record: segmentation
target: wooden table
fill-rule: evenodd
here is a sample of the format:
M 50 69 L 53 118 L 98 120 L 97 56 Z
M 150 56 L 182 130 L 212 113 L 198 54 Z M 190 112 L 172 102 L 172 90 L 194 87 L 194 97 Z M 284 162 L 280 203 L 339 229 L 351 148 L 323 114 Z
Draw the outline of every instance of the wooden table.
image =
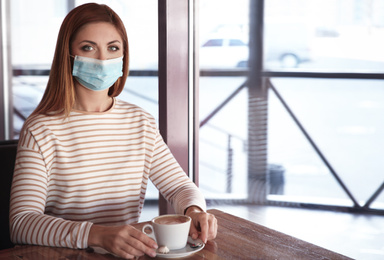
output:
M 350 259 L 350 258 L 279 232 L 218 210 L 210 210 L 208 211 L 216 216 L 219 225 L 217 237 L 214 241 L 209 241 L 202 250 L 182 259 L 330 259 L 334 260 L 341 259 Z M 53 260 L 57 259 L 74 260 L 96 260 L 119 259 L 109 254 L 99 254 L 85 250 L 78 250 L 63 248 L 57 248 L 38 246 L 20 246 L 13 248 L 0 251 L 0 260 L 10 259 L 17 260 Z M 146 223 L 139 223 L 134 225 L 139 229 Z M 138 259 L 155 259 L 148 256 L 144 256 Z

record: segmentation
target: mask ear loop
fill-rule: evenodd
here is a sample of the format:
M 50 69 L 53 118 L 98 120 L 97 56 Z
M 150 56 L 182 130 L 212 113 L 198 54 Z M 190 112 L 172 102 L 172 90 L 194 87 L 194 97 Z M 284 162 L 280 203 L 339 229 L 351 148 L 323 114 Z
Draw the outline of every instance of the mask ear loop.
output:
M 68 56 L 70 56 L 71 70 L 71 74 L 73 82 L 73 84 L 75 80 L 76 80 L 73 75 L 73 71 L 74 63 L 76 56 L 75 56 L 71 54 Z
M 77 56 L 75 56 L 71 54 L 69 54 L 70 58 L 70 61 L 72 69 L 73 69 L 74 61 L 76 57 Z

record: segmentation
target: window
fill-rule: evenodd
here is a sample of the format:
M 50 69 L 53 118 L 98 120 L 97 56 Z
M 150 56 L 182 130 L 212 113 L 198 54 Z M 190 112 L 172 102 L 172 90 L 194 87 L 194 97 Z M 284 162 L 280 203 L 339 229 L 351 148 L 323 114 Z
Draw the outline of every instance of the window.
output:
M 230 1 L 221 2 L 200 0 L 200 39 L 211 39 L 220 35 L 224 40 L 222 46 L 211 50 L 204 43 L 200 48 L 200 65 L 202 70 L 200 80 L 200 177 L 202 188 L 212 203 L 218 203 L 229 199 L 233 202 L 245 200 L 258 203 L 283 201 L 353 208 L 362 211 L 366 209 L 382 211 L 384 207 L 381 171 L 381 161 L 376 155 L 383 153 L 377 143 L 384 133 L 381 127 L 383 121 L 379 115 L 384 112 L 380 100 L 382 96 L 382 73 L 384 66 L 384 53 L 380 44 L 384 35 L 384 10 L 384 1 L 306 1 L 302 0 Z M 246 76 L 255 74 L 242 69 L 248 67 L 248 44 L 253 36 L 257 47 L 262 46 L 263 63 L 258 72 L 264 87 L 253 91 Z M 249 6 L 264 6 L 259 15 L 263 15 L 261 34 L 262 38 L 250 35 Z M 211 14 L 214 9 L 217 14 L 213 20 Z
M 365 73 L 380 73 L 384 65 L 383 52 L 378 44 L 384 35 L 384 21 L 376 18 L 384 14 L 384 1 L 356 1 L 352 4 L 341 1 L 320 2 L 316 1 L 272 1 L 265 1 L 265 32 L 264 37 L 265 69 L 271 71 L 292 71 L 291 78 L 277 77 L 270 77 L 268 140 L 268 155 L 269 161 L 280 164 L 284 167 L 285 184 L 284 196 L 289 199 L 291 195 L 329 204 L 356 206 L 371 206 L 370 201 L 382 182 L 380 175 L 375 169 L 380 169 L 379 160 L 375 159 L 377 150 L 375 146 L 376 140 L 380 140 L 383 133 L 380 129 L 381 120 L 374 116 L 382 110 L 376 97 L 382 94 L 382 82 L 377 76 L 367 77 Z M 324 72 L 319 78 L 300 78 L 299 73 L 295 79 L 295 72 L 311 72 Z M 350 73 L 334 80 L 327 72 L 338 73 Z M 384 201 L 375 199 L 375 208 L 384 209 Z M 351 79 L 354 72 L 363 74 L 361 79 Z M 279 44 L 279 39 L 284 39 L 284 44 Z
M 199 27 L 200 39 L 211 39 L 219 35 L 224 39 L 238 39 L 246 43 L 245 47 L 226 44 L 211 51 L 203 45 L 200 49 L 200 156 L 199 160 L 201 188 L 208 199 L 210 206 L 260 221 L 259 212 L 265 219 L 265 223 L 286 220 L 285 224 L 277 225 L 279 230 L 284 230 L 283 226 L 290 226 L 291 219 L 300 219 L 305 209 L 320 209 L 312 214 L 336 212 L 357 212 L 382 214 L 384 209 L 384 187 L 381 162 L 382 145 L 378 145 L 383 138 L 382 119 L 383 76 L 384 60 L 381 44 L 384 34 L 384 1 L 307 0 L 222 1 L 200 0 Z M 372 259 L 382 256 L 382 249 L 368 251 L 359 247 L 349 248 L 343 254 Z M 292 215 L 275 215 L 280 205 L 288 206 Z M 331 241 L 334 236 L 343 237 L 334 225 L 335 233 L 325 231 L 324 239 Z M 358 231 L 359 236 L 370 236 L 377 231 Z M 302 218 L 303 222 L 292 228 L 299 231 L 306 219 Z M 332 244 L 325 242 L 326 247 L 332 248 Z M 367 225 L 363 229 L 371 225 L 367 216 Z M 350 215 L 355 218 L 362 215 Z
M 235 200 L 244 200 L 248 198 L 247 147 L 247 88 L 243 86 L 247 76 L 227 76 L 225 72 L 220 76 L 211 76 L 210 70 L 234 70 L 246 67 L 248 56 L 248 47 L 246 43 L 248 39 L 248 16 L 249 8 L 248 1 L 201 1 L 199 13 L 199 35 L 200 39 L 212 39 L 200 46 L 199 55 L 200 68 L 208 74 L 200 77 L 199 82 L 199 113 L 200 120 L 199 167 L 200 186 L 210 203 L 228 199 Z M 220 37 L 220 47 L 207 47 L 208 43 L 212 46 L 212 41 L 217 42 Z M 213 11 L 216 15 L 214 20 L 211 15 Z
M 265 16 L 264 23 L 265 69 L 296 68 L 302 70 L 340 71 L 347 72 L 382 72 L 384 56 L 380 42 L 383 38 L 384 21 L 382 17 L 384 10 L 384 4 L 383 0 L 363 1 L 345 1 L 341 0 L 329 1 L 314 0 L 310 1 L 292 1 L 266 0 L 265 5 Z

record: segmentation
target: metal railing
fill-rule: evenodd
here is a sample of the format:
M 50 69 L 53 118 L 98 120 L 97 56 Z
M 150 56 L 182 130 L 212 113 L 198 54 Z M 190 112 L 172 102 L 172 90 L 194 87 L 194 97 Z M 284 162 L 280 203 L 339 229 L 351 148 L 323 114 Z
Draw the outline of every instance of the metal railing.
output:
M 266 201 L 272 204 L 279 203 L 288 206 L 293 206 L 339 210 L 351 212 L 370 213 L 384 215 L 384 210 L 371 208 L 371 204 L 377 199 L 384 189 L 384 181 L 363 205 L 360 205 L 349 189 L 319 147 L 314 141 L 304 127 L 282 96 L 271 82 L 271 77 L 320 78 L 357 79 L 384 79 L 384 75 L 372 73 L 356 73 L 352 74 L 346 73 L 312 73 L 306 72 L 302 73 L 298 72 L 263 72 L 262 76 L 265 80 L 268 89 L 272 91 L 278 99 L 300 130 L 332 175 L 342 189 L 353 204 L 354 206 L 350 207 L 343 205 L 331 205 L 297 201 L 284 201 L 283 195 L 278 201 L 270 199 Z M 220 104 L 205 118 L 201 120 L 200 127 L 207 125 L 209 121 L 227 105 L 231 100 L 237 96 L 239 92 L 247 86 L 247 81 L 245 81 Z M 225 71 L 203 71 L 200 75 L 207 76 L 229 76 Z M 227 168 L 231 170 L 232 157 L 233 155 L 230 146 L 230 136 L 228 133 L 228 164 Z M 232 71 L 228 74 L 232 76 L 243 76 L 247 75 L 248 71 Z M 232 174 L 228 169 L 227 183 L 231 183 Z

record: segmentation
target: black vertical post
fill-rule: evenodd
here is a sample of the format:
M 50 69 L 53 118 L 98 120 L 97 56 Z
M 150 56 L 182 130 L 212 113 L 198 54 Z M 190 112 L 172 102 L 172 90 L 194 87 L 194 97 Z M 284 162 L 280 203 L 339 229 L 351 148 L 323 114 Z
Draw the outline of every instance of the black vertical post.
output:
M 266 180 L 267 178 L 267 104 L 267 92 L 261 75 L 263 67 L 263 32 L 264 10 L 264 0 L 250 0 L 250 19 L 249 46 L 250 50 L 249 63 L 248 88 L 248 198 L 251 203 L 265 203 L 267 194 Z
M 76 7 L 75 2 L 75 0 L 67 0 L 67 11 L 68 13 L 73 9 Z

